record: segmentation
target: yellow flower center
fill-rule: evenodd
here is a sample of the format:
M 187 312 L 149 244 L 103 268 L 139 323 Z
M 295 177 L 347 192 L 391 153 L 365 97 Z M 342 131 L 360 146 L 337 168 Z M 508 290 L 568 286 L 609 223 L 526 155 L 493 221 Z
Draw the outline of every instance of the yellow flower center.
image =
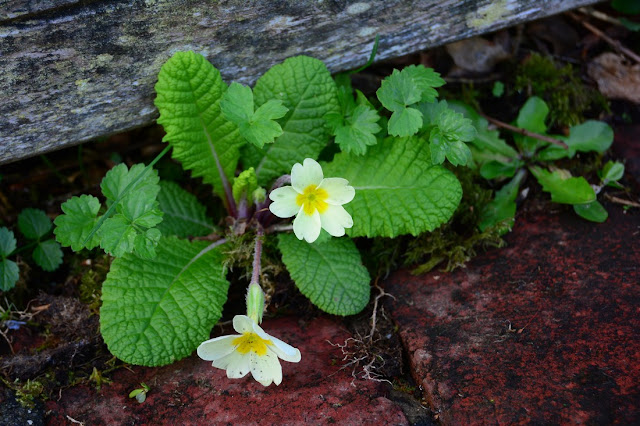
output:
M 246 354 L 252 351 L 261 356 L 266 355 L 267 351 L 267 346 L 273 344 L 270 340 L 266 340 L 254 333 L 247 332 L 242 335 L 236 338 L 232 342 L 232 344 L 237 346 L 236 350 L 242 354 Z
M 326 201 L 329 195 L 326 190 L 319 188 L 312 184 L 305 188 L 302 194 L 297 194 L 296 201 L 297 205 L 303 207 L 304 212 L 308 215 L 312 215 L 316 209 L 319 213 L 323 213 L 329 207 Z

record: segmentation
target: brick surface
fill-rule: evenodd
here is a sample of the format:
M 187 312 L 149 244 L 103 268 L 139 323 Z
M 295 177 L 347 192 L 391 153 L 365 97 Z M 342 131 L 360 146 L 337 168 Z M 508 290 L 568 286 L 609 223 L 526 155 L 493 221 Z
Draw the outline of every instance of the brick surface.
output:
M 399 407 L 386 398 L 384 388 L 373 382 L 353 379 L 349 370 L 340 369 L 342 356 L 340 350 L 328 343 L 342 343 L 350 336 L 338 322 L 320 317 L 302 326 L 293 318 L 283 318 L 276 320 L 267 320 L 263 325 L 266 331 L 299 348 L 302 353 L 302 361 L 297 364 L 283 362 L 283 383 L 279 386 L 264 387 L 249 377 L 236 380 L 227 379 L 224 371 L 211 367 L 211 363 L 200 359 L 195 355 L 172 365 L 159 368 L 134 367 L 130 370 L 122 369 L 114 374 L 110 385 L 103 386 L 99 392 L 84 386 L 63 390 L 60 400 L 46 402 L 48 424 L 67 425 L 70 421 L 67 416 L 90 425 L 167 424 L 193 425 L 212 424 L 365 424 L 407 424 L 407 420 Z M 143 404 L 127 397 L 129 392 L 138 387 L 140 382 L 144 382 L 152 388 Z
M 576 423 L 599 424 L 614 422 L 629 424 L 640 420 L 640 213 L 623 213 L 620 206 L 609 206 L 610 218 L 605 224 L 598 225 L 581 220 L 568 210 L 558 214 L 542 213 L 533 218 L 518 218 L 507 248 L 493 250 L 477 257 L 464 268 L 449 274 L 434 272 L 417 278 L 406 271 L 398 272 L 387 281 L 386 290 L 396 296 L 391 312 L 400 329 L 400 335 L 408 352 L 414 378 L 424 389 L 426 398 L 445 423 L 456 424 L 543 424 Z

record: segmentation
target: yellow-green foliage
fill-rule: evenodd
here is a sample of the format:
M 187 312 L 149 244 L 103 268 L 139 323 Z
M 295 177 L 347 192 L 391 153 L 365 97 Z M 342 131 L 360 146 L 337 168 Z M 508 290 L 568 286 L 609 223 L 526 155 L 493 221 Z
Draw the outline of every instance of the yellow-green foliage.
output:
M 515 90 L 525 91 L 528 96 L 538 96 L 542 98 L 548 103 L 550 111 L 550 125 L 565 126 L 577 125 L 585 120 L 584 113 L 588 110 L 594 108 L 605 110 L 609 110 L 607 101 L 600 93 L 593 89 L 584 85 L 578 74 L 570 64 L 560 67 L 550 58 L 534 53 L 521 64 L 517 70 L 515 82 Z

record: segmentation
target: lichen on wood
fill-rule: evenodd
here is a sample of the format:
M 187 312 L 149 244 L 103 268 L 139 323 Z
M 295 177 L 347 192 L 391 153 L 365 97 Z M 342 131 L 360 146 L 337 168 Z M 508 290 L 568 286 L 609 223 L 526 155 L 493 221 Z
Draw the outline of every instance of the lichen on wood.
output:
M 158 116 L 153 104 L 153 88 L 160 66 L 176 51 L 192 50 L 204 55 L 220 69 L 225 80 L 251 84 L 270 67 L 290 56 L 305 54 L 323 60 L 332 72 L 353 68 L 364 63 L 368 57 L 376 34 L 380 35 L 379 60 L 420 50 L 588 4 L 595 0 L 502 0 L 498 11 L 491 0 L 387 1 L 316 1 L 312 0 L 272 2 L 251 1 L 171 0 L 124 1 L 17 0 L 0 13 L 0 92 L 4 96 L 0 108 L 0 164 L 43 153 L 151 123 Z

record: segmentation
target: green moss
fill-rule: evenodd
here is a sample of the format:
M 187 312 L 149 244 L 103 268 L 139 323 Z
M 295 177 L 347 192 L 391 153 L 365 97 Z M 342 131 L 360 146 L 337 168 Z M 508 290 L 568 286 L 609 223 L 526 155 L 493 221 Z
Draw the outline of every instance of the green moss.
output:
M 597 91 L 583 84 L 578 74 L 570 64 L 560 67 L 550 58 L 534 53 L 519 66 L 516 72 L 514 88 L 519 91 L 525 91 L 528 96 L 538 96 L 542 98 L 548 103 L 550 110 L 550 126 L 573 126 L 585 121 L 585 112 L 594 109 L 609 111 L 607 100 Z
M 42 394 L 44 390 L 44 385 L 40 381 L 36 380 L 33 381 L 29 380 L 23 384 L 16 380 L 11 387 L 13 388 L 16 394 L 16 400 L 24 407 L 29 408 L 33 408 L 35 404 L 34 400 Z

